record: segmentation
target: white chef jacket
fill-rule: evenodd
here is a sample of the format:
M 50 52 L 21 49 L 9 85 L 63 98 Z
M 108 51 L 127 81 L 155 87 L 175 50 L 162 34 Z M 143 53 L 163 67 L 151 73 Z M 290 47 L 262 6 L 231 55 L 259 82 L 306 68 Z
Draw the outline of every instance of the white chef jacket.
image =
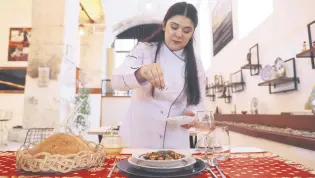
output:
M 133 90 L 129 109 L 120 127 L 120 135 L 127 146 L 131 148 L 175 149 L 180 148 L 182 149 L 190 147 L 189 140 L 189 133 L 188 129 L 183 128 L 178 125 L 167 124 L 166 118 L 183 115 L 184 110 L 190 110 L 194 112 L 200 110 L 204 110 L 205 86 L 206 82 L 204 69 L 200 60 L 196 58 L 200 88 L 201 99 L 198 105 L 187 106 L 187 97 L 184 89 L 185 77 L 185 57 L 184 50 L 172 51 L 163 43 L 162 44 L 156 62 L 160 64 L 164 74 L 165 86 L 164 90 L 155 89 L 154 99 L 151 94 L 152 86 L 149 82 L 139 83 L 135 76 L 135 71 L 144 65 L 154 63 L 157 43 L 145 43 L 139 42 L 125 59 L 122 65 L 115 70 L 112 77 L 112 87 L 116 90 Z

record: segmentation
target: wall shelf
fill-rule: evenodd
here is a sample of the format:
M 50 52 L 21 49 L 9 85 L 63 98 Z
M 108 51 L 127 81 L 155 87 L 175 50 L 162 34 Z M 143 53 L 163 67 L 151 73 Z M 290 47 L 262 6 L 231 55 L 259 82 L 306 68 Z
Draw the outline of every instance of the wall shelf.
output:
M 224 98 L 225 102 L 226 103 L 230 103 L 231 101 L 232 96 L 221 96 L 217 98 Z
M 225 81 L 225 84 L 223 88 L 223 92 L 221 96 L 217 97 L 219 98 L 223 98 L 226 104 L 227 103 L 231 103 L 232 95 L 231 97 L 230 86 L 227 81 L 226 83 Z
M 307 58 L 314 57 L 315 55 L 315 48 L 310 48 L 312 49 L 309 49 L 300 53 L 295 56 L 298 58 Z
M 259 75 L 260 71 L 261 67 L 262 68 L 260 63 L 259 56 L 259 48 L 258 43 L 256 44 L 250 48 L 248 54 L 247 52 L 247 56 L 248 64 L 245 65 L 240 68 L 243 69 L 249 69 L 250 71 L 250 75 L 252 76 Z M 256 48 L 257 63 L 256 64 L 252 63 L 252 53 L 252 49 L 255 49 Z
M 279 77 L 279 78 L 271 80 L 265 81 L 261 83 L 258 84 L 258 86 L 268 86 L 270 85 L 276 87 L 276 85 L 278 85 L 286 83 L 293 82 L 297 81 L 299 84 L 299 78 L 289 77 Z
M 215 101 L 215 99 L 216 95 L 206 95 L 208 98 L 209 96 L 211 101 Z
M 221 75 L 215 75 L 214 82 L 215 84 L 210 87 L 212 89 L 216 89 L 216 92 L 222 92 L 223 88 L 224 90 L 223 80 Z
M 215 96 L 215 90 L 214 92 L 215 88 L 211 86 L 213 86 L 213 84 L 210 84 L 210 86 L 207 85 L 206 90 L 206 97 L 210 97 L 211 102 L 212 101 L 215 101 L 215 98 L 216 94 Z
M 293 65 L 293 77 L 279 77 L 275 79 L 269 80 L 263 82 L 258 84 L 258 86 L 268 86 L 269 88 L 269 93 L 271 94 L 282 93 L 292 91 L 294 91 L 298 89 L 297 84 L 301 82 L 300 81 L 298 77 L 296 75 L 296 67 L 295 58 L 292 58 L 285 61 L 283 62 L 288 63 L 286 62 L 292 61 Z M 271 88 L 276 88 L 277 85 L 285 84 L 288 83 L 294 83 L 294 88 L 277 91 L 273 92 Z
M 239 133 L 258 138 L 261 138 L 285 144 L 294 146 L 311 150 L 315 150 L 315 139 L 313 138 L 304 137 L 286 134 L 276 133 L 278 132 L 266 131 L 240 126 L 236 126 L 228 124 L 218 124 L 216 125 L 223 126 L 228 126 L 228 127 L 231 131 Z
M 231 87 L 232 91 L 232 93 L 240 92 L 244 90 L 245 83 L 243 78 L 243 74 L 242 70 L 240 70 L 232 74 L 231 75 L 231 82 L 229 86 Z M 239 80 L 234 80 L 235 78 L 233 77 L 237 75 L 241 75 L 239 76 Z
M 217 88 L 221 88 L 225 85 L 215 84 L 217 85 L 213 85 L 209 88 L 213 89 L 212 88 L 214 89 Z
M 300 135 L 296 135 L 280 132 L 280 131 L 288 128 L 300 131 L 315 132 L 315 127 L 313 127 L 315 123 L 315 115 L 265 115 L 261 114 L 257 115 L 247 114 L 246 115 L 240 114 L 215 114 L 215 120 L 218 121 L 217 125 L 221 125 L 228 126 L 230 130 L 247 135 L 266 139 L 278 142 L 311 150 L 315 150 L 315 141 L 314 137 L 309 137 Z M 249 127 L 245 125 L 252 124 L 259 126 L 263 126 L 277 128 L 276 131 L 272 130 L 263 130 L 258 127 Z
M 300 53 L 296 55 L 296 58 L 311 58 L 312 68 L 313 69 L 315 69 L 315 59 L 314 61 L 315 53 L 315 48 L 311 47 L 313 46 L 312 37 L 311 29 L 311 25 L 314 25 L 315 23 L 315 21 L 313 21 L 307 25 L 308 34 L 309 44 L 310 49 L 307 50 Z

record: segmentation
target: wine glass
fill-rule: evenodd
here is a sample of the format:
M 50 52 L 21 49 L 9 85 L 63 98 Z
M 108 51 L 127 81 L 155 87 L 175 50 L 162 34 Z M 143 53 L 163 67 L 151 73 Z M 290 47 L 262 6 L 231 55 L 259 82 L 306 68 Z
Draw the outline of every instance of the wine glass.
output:
M 211 111 L 198 111 L 197 113 L 197 117 L 198 121 L 195 125 L 195 129 L 197 133 L 199 138 L 196 145 L 196 149 L 200 151 L 203 149 L 204 149 L 203 157 L 202 155 L 201 158 L 202 159 L 205 161 L 209 160 L 208 159 L 208 155 L 209 145 L 211 141 L 212 135 L 212 133 L 215 128 L 215 123 L 213 115 Z
M 212 148 L 213 158 L 219 161 L 225 161 L 229 159 L 230 157 L 230 143 L 229 130 L 227 126 L 218 126 L 220 127 L 216 127 L 213 133 L 213 136 L 210 143 L 210 148 Z

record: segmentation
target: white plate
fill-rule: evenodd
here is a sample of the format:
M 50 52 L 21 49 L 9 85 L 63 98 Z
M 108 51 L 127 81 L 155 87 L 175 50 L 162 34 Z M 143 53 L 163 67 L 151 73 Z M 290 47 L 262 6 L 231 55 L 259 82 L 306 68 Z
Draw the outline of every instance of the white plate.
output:
M 190 151 L 176 151 L 174 152 L 179 153 L 183 155 L 184 155 L 184 157 L 180 159 L 172 160 L 147 160 L 142 157 L 147 153 L 145 152 L 140 152 L 132 154 L 132 156 L 133 160 L 137 161 L 138 164 L 151 167 L 176 167 L 181 166 L 187 164 L 187 161 L 188 163 L 190 158 L 191 160 L 192 155 Z
M 183 125 L 190 124 L 195 118 L 196 117 L 186 116 L 175 116 L 177 117 L 173 117 L 167 118 L 167 123 L 173 125 Z
M 173 166 L 171 166 L 168 164 L 159 164 L 159 166 L 155 166 L 151 164 L 147 164 L 147 162 L 142 160 L 140 160 L 134 157 L 130 157 L 129 156 L 128 161 L 134 168 L 138 169 L 142 169 L 151 172 L 175 172 L 184 169 L 189 169 L 196 163 L 196 159 L 194 157 L 190 156 L 178 164 L 177 165 L 173 164 Z

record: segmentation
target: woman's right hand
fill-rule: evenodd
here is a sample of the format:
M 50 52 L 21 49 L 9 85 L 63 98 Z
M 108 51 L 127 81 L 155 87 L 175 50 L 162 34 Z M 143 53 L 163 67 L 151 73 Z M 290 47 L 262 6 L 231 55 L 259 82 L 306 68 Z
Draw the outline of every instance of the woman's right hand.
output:
M 160 64 L 156 63 L 152 63 L 154 64 L 150 64 L 142 66 L 141 68 L 137 70 L 135 74 L 138 81 L 138 82 L 143 83 L 141 82 L 147 81 L 151 83 L 154 87 L 160 88 L 160 89 L 165 87 L 164 74 L 161 67 L 160 68 Z

